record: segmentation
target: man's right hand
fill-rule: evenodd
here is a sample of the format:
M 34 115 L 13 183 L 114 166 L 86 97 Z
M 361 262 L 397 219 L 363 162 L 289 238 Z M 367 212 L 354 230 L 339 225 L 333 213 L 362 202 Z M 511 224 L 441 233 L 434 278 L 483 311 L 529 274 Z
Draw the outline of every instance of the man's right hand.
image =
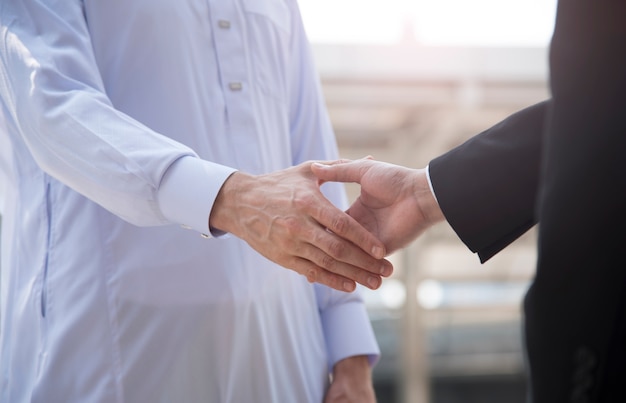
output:
M 315 175 L 322 181 L 352 182 L 361 184 L 361 192 L 358 198 L 346 212 L 356 220 L 385 244 L 387 252 L 390 253 L 405 246 L 416 238 L 430 226 L 445 219 L 433 194 L 428 183 L 426 169 L 411 169 L 366 158 L 352 161 L 346 160 L 312 164 L 311 168 Z
M 294 167 L 268 174 L 255 176 L 237 172 L 227 179 L 219 193 L 213 206 L 209 222 L 210 227 L 230 233 L 244 240 L 254 249 L 270 260 L 305 276 L 311 282 L 318 282 L 342 291 L 353 291 L 356 286 L 355 281 L 371 289 L 377 289 L 382 281 L 381 276 L 390 276 L 393 270 L 391 263 L 384 259 L 385 245 L 347 214 L 336 207 L 322 194 L 308 162 Z

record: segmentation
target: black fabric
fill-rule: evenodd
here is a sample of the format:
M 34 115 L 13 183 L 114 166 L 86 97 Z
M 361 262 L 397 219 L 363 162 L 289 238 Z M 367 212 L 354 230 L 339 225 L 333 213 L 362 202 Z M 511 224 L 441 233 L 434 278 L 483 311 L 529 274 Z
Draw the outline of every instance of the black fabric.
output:
M 459 236 L 473 252 L 477 252 L 482 261 L 486 261 L 536 224 L 535 203 L 537 195 L 539 179 L 542 135 L 545 116 L 549 105 L 547 101 L 524 109 L 430 162 L 429 171 L 434 191 L 447 220 Z
M 431 162 L 430 169 L 433 187 L 446 217 L 461 239 L 484 260 L 509 244 L 537 221 L 539 225 L 537 273 L 524 302 L 525 322 L 525 340 L 529 365 L 531 401 L 535 403 L 586 402 L 626 402 L 626 190 L 626 0 L 559 0 L 556 24 L 550 51 L 550 72 L 551 100 L 524 110 Z

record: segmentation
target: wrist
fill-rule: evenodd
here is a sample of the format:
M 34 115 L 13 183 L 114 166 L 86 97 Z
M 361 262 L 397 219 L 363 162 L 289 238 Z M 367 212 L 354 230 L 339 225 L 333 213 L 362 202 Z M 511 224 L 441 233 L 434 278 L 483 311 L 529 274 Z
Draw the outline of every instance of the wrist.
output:
M 426 222 L 429 226 L 445 220 L 445 217 L 436 198 L 429 179 L 428 168 L 424 169 L 420 169 L 416 170 L 416 174 L 414 182 L 414 194 L 417 200 L 418 206 Z
M 369 378 L 371 377 L 371 368 L 368 355 L 360 355 L 346 358 L 339 361 L 334 365 L 333 370 L 333 379 L 346 375 L 354 376 L 356 375 L 360 377 Z
M 372 380 L 371 369 L 367 355 L 348 357 L 336 363 L 333 370 L 333 379 L 329 390 L 326 397 L 325 402 L 346 402 L 375 403 L 376 399 Z
M 228 177 L 220 189 L 215 199 L 209 218 L 209 228 L 238 235 L 239 231 L 236 220 L 237 216 L 236 212 L 241 201 L 241 199 L 246 190 L 250 188 L 254 180 L 252 175 L 237 171 Z

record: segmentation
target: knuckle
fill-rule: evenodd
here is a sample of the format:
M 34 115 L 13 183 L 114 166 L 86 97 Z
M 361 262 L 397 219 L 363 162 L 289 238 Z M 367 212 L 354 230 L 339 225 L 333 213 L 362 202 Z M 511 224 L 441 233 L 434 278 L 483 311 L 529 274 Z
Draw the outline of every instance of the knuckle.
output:
M 306 272 L 306 276 L 307 280 L 311 283 L 313 283 L 316 281 L 317 277 L 317 273 L 315 269 L 316 268 L 310 267 Z
M 297 209 L 300 210 L 306 210 L 311 206 L 314 204 L 312 199 L 312 195 L 307 193 L 303 193 L 301 192 L 294 196 L 293 202 Z
M 290 238 L 286 243 L 285 251 L 288 251 L 285 253 L 289 253 L 293 255 L 294 260 L 298 260 L 298 257 L 304 256 L 303 255 L 305 251 L 305 247 L 303 244 L 296 242 L 292 239 Z
M 338 240 L 332 240 L 328 245 L 328 253 L 332 256 L 336 258 L 340 258 L 344 256 L 346 250 L 344 246 L 343 242 L 342 242 Z
M 283 221 L 283 224 L 288 234 L 292 236 L 296 234 L 300 231 L 301 224 L 297 218 L 293 216 L 288 216 L 290 217 L 285 217 Z
M 271 249 L 279 250 L 282 254 L 286 255 L 288 254 L 292 255 L 296 253 L 298 246 L 293 243 L 292 237 L 289 236 L 277 237 L 272 240 L 274 247 Z M 290 263 L 294 264 L 290 258 Z
M 347 217 L 343 216 L 339 216 L 332 219 L 332 231 L 338 234 L 344 234 L 347 229 L 349 225 L 349 223 Z
M 320 263 L 321 267 L 328 269 L 332 268 L 335 266 L 336 262 L 336 260 L 332 257 L 328 255 L 324 254 L 326 255 L 322 256 Z

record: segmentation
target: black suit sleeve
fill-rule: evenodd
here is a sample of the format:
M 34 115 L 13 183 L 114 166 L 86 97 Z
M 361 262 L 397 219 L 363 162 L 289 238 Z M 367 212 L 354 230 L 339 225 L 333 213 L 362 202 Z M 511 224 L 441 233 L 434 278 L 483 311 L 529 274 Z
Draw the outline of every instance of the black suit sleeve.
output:
M 477 253 L 483 263 L 520 236 L 537 223 L 535 206 L 539 183 L 542 135 L 545 116 L 550 103 L 545 101 L 515 113 L 493 127 L 471 138 L 464 143 L 430 162 L 429 168 L 431 180 L 436 197 L 447 220 L 460 238 L 472 251 Z

